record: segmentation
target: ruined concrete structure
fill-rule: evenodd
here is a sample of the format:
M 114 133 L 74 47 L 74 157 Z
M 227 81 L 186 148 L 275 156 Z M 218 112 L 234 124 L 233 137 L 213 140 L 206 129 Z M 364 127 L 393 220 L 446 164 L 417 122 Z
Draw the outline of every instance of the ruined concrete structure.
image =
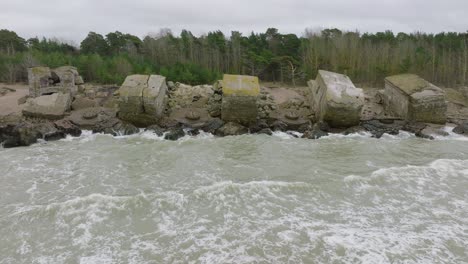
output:
M 71 93 L 73 96 L 77 91 L 79 86 L 84 84 L 83 78 L 79 74 L 76 68 L 71 66 L 63 66 L 52 70 L 48 67 L 33 67 L 28 69 L 29 89 L 29 93 L 30 97 L 36 97 L 44 95 L 48 95 L 59 92 L 64 93 Z
M 225 74 L 222 83 L 222 87 L 223 95 L 221 107 L 221 116 L 224 121 L 229 122 L 237 122 L 243 124 L 248 124 L 256 121 L 257 117 L 257 97 L 260 92 L 258 77 L 250 76 Z
M 310 100 L 313 111 L 315 114 L 316 121 L 325 121 L 332 127 L 350 127 L 359 124 L 361 111 L 364 103 L 364 95 L 362 89 L 356 88 L 348 76 L 336 73 L 320 70 L 315 81 L 309 81 L 308 85 L 311 90 Z
M 66 112 L 70 110 L 71 99 L 70 93 L 54 93 L 50 95 L 45 95 L 39 96 L 35 98 L 29 98 L 26 103 L 22 111 L 23 115 L 26 116 L 35 117 L 54 120 L 63 118 L 65 116 Z
M 446 118 L 447 104 L 445 100 L 445 92 L 440 88 L 434 85 L 414 74 L 402 74 L 385 78 L 384 102 L 385 110 L 394 115 L 406 120 L 411 121 L 434 123 L 446 123 Z
M 119 118 L 138 126 L 147 126 L 156 123 L 162 115 L 164 110 L 164 99 L 167 89 L 166 78 L 159 75 L 129 75 L 126 79 L 118 91 L 119 97 Z

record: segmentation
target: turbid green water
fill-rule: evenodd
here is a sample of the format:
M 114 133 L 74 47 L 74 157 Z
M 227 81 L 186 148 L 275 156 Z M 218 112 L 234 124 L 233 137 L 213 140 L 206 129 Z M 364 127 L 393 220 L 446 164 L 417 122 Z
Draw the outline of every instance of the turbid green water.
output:
M 0 263 L 345 263 L 468 263 L 468 141 L 461 137 L 452 136 L 431 141 L 404 134 L 373 139 L 367 135 L 333 136 L 316 140 L 296 139 L 281 133 L 272 136 L 254 135 L 220 138 L 204 135 L 193 138 L 187 137 L 175 142 L 165 141 L 149 133 L 126 137 L 86 134 L 82 137 L 37 144 L 30 147 L 0 150 Z

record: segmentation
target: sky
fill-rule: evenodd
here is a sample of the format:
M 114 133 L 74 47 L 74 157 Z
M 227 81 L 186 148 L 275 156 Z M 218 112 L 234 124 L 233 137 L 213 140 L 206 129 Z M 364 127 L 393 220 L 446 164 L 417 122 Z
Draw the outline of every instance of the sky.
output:
M 373 32 L 389 30 L 409 33 L 419 31 L 431 33 L 446 31 L 466 32 L 468 28 L 468 0 L 236 0 L 232 1 L 222 0 L 69 0 L 0 0 L 0 28 L 16 31 L 22 38 L 39 37 L 55 38 L 73 44 L 79 44 L 90 30 L 104 35 L 110 32 L 118 31 L 135 35 L 139 37 L 159 32 L 162 28 L 169 28 L 177 35 L 183 29 L 188 29 L 197 36 L 218 29 L 229 35 L 233 29 L 248 35 L 252 31 L 263 32 L 270 27 L 278 28 L 281 33 L 303 34 L 306 29 L 317 30 L 328 28 L 365 32 Z

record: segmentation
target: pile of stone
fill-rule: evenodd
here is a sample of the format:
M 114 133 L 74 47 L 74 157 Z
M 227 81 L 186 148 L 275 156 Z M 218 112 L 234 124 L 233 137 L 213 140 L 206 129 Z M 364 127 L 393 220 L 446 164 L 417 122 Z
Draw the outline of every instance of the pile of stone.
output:
M 47 119 L 57 120 L 63 118 L 70 110 L 73 96 L 77 94 L 79 85 L 81 87 L 84 83 L 83 79 L 78 73 L 77 68 L 70 66 L 63 66 L 52 70 L 47 67 L 34 67 L 28 69 L 29 85 L 29 96 L 25 103 L 22 112 L 24 116 Z
M 385 134 L 396 134 L 403 129 L 424 138 L 431 138 L 432 133 L 445 134 L 440 128 L 426 125 L 426 123 L 445 123 L 447 112 L 446 97 L 443 90 L 415 75 L 408 74 L 386 77 L 384 90 L 365 93 L 354 85 L 347 75 L 320 70 L 315 80 L 311 80 L 305 88 L 260 87 L 258 77 L 226 74 L 213 85 L 190 86 L 186 84 L 167 82 L 165 77 L 157 75 L 129 75 L 120 87 L 86 85 L 74 67 L 66 66 L 51 70 L 46 67 L 29 68 L 30 96 L 25 102 L 22 112 L 24 117 L 12 122 L 0 122 L 0 141 L 6 142 L 5 146 L 22 146 L 36 142 L 39 137 L 48 140 L 60 138 L 68 134 L 78 135 L 84 129 L 115 135 L 125 135 L 139 132 L 138 127 L 144 127 L 169 140 L 175 140 L 187 134 L 194 135 L 202 131 L 221 136 L 241 135 L 246 133 L 271 134 L 275 131 L 283 131 L 297 137 L 301 131 L 303 138 L 316 139 L 332 133 L 342 133 L 346 134 L 367 131 L 377 138 Z M 468 134 L 467 124 L 462 122 L 454 131 L 461 134 Z M 448 96 L 459 98 L 460 92 L 451 91 Z M 457 98 L 457 104 L 466 108 L 465 101 Z
M 278 107 L 275 102 L 273 97 L 266 91 L 265 90 L 261 90 L 259 97 L 257 101 L 257 107 L 258 117 L 262 119 L 267 118 L 269 118 L 272 112 L 276 110 L 277 110 Z

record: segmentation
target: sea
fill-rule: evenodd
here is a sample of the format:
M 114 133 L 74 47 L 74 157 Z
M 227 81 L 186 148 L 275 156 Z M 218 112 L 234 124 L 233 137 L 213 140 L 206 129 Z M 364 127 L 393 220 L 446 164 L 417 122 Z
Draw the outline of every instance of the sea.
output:
M 41 141 L 31 146 L 8 149 L 0 148 L 0 264 L 21 263 L 76 263 L 83 264 L 140 263 L 468 263 L 468 137 L 453 134 L 450 127 L 445 127 L 450 136 L 436 136 L 435 140 L 422 139 L 405 132 L 395 135 L 385 135 L 380 139 L 372 138 L 370 134 L 332 135 L 315 140 L 297 138 L 297 133 L 276 132 L 272 135 L 247 135 L 218 138 L 206 133 L 184 137 L 176 141 L 168 141 L 148 131 L 129 136 L 112 136 L 85 131 L 80 137 L 70 137 L 52 142 Z

